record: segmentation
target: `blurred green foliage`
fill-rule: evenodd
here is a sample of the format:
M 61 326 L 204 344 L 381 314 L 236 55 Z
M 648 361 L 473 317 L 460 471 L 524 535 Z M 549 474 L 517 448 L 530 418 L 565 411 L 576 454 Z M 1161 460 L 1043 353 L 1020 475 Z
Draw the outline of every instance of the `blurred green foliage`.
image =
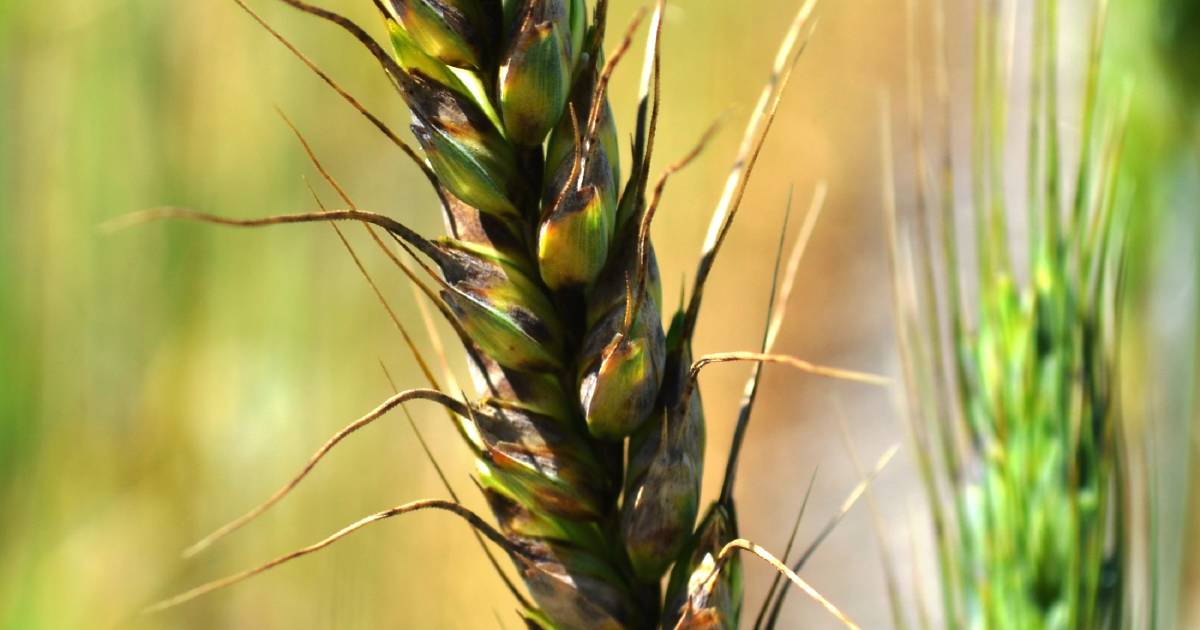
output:
M 375 364 L 379 340 L 349 333 L 353 328 L 389 330 L 331 233 L 312 230 L 222 234 L 192 225 L 152 225 L 107 234 L 100 226 L 115 216 L 164 203 L 246 215 L 311 207 L 300 176 L 306 172 L 302 154 L 269 107 L 276 98 L 311 132 L 347 143 L 328 142 L 328 156 L 344 170 L 351 158 L 381 164 L 347 178 L 360 189 L 401 199 L 400 190 L 422 190 L 367 128 L 343 127 L 342 106 L 230 4 L 76 0 L 56 3 L 0 2 L 0 196 L 0 354 L 0 616 L 0 628 L 112 627 L 164 592 L 304 540 L 387 500 L 359 475 L 340 475 L 343 488 L 367 487 L 349 498 L 321 491 L 300 500 L 312 513 L 337 500 L 336 517 L 314 519 L 316 529 L 267 546 L 279 527 L 254 534 L 234 562 L 181 562 L 176 552 L 199 532 L 263 495 L 323 433 L 388 392 Z M 286 588 L 273 601 L 263 599 L 261 613 L 229 599 L 149 627 L 229 627 L 232 623 L 301 625 L 313 606 L 287 607 Z M 334 33 L 296 34 L 306 49 L 337 51 L 325 61 L 378 107 L 385 87 Z M 364 372 L 358 388 L 341 381 L 335 392 L 321 386 L 353 358 Z M 361 457 L 395 457 L 397 444 L 384 442 L 358 451 Z M 389 171 L 397 173 L 378 184 L 361 182 Z
M 1196 316 L 1200 301 L 1200 256 L 1195 245 L 1200 239 L 1200 4 L 1192 0 L 1122 0 L 1111 3 L 1109 79 L 1132 93 L 1132 107 L 1123 174 L 1132 184 L 1127 200 L 1133 206 L 1127 318 L 1133 325 L 1126 346 L 1133 364 L 1124 392 L 1133 415 L 1139 454 L 1148 464 L 1145 470 L 1153 532 L 1150 542 L 1161 561 L 1147 570 L 1157 580 L 1158 592 L 1154 607 L 1161 627 L 1191 627 L 1200 622 L 1200 608 L 1194 598 L 1200 575 L 1194 568 L 1200 549 L 1190 532 L 1194 527 L 1200 475 L 1200 411 L 1196 397 L 1200 380 L 1200 336 Z

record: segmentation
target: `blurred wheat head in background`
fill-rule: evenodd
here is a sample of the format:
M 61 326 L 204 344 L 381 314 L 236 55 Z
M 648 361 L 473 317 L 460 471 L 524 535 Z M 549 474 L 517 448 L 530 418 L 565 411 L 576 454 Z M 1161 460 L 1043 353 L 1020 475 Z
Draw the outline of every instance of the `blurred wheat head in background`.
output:
M 941 615 L 947 626 L 978 628 L 1100 628 L 1160 626 L 1159 546 L 1151 473 L 1155 455 L 1131 434 L 1123 394 L 1133 374 L 1126 365 L 1129 264 L 1131 234 L 1144 228 L 1151 213 L 1124 164 L 1132 95 L 1127 79 L 1121 89 L 1102 85 L 1108 1 L 1085 3 L 1086 20 L 1059 21 L 1065 2 L 974 2 L 975 69 L 972 78 L 969 153 L 956 151 L 944 8 L 934 12 L 935 57 L 933 122 L 924 119 L 926 83 L 922 80 L 910 1 L 908 94 L 912 167 L 900 175 L 911 180 L 912 198 L 901 204 L 896 198 L 890 114 L 885 108 L 884 179 L 894 182 L 884 200 L 892 250 L 898 337 L 904 361 L 913 441 L 930 508 L 941 586 Z M 1059 40 L 1062 29 L 1086 45 L 1081 69 L 1065 63 Z M 1064 111 L 1059 94 L 1061 78 L 1079 86 L 1080 110 Z M 1008 147 L 1015 135 L 1024 154 L 1024 160 L 1009 159 Z M 1064 128 L 1079 129 L 1078 147 L 1062 142 Z M 1010 128 L 1017 110 L 1024 111 L 1025 128 Z M 1023 63 L 1029 84 L 1016 80 L 1015 63 Z

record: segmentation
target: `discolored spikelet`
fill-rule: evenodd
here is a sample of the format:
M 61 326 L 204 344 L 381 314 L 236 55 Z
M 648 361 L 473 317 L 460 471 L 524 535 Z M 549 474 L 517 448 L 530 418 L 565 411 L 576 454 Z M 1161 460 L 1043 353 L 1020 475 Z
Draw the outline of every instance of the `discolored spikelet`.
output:
M 392 16 L 413 39 L 418 46 L 432 57 L 449 66 L 476 70 L 482 67 L 498 34 L 495 29 L 494 15 L 490 17 L 486 0 L 389 0 L 387 4 Z
M 505 258 L 496 250 L 445 239 L 441 244 L 445 255 L 440 264 L 447 286 L 442 296 L 448 306 L 452 309 L 474 344 L 508 368 L 530 370 L 550 370 L 562 366 L 563 326 L 552 304 L 533 279 L 525 275 L 514 261 Z
M 736 520 L 728 508 L 715 502 L 701 521 L 694 535 L 683 550 L 668 582 L 662 627 L 678 630 L 737 630 L 741 614 L 743 585 L 741 560 L 736 556 L 731 556 L 718 568 L 718 558 L 727 544 L 737 538 Z M 718 571 L 715 581 L 710 578 Z
M 483 457 L 495 474 L 503 478 L 505 484 L 546 514 L 577 520 L 592 520 L 602 517 L 614 491 L 607 483 L 606 471 L 597 459 L 589 443 L 558 419 L 499 401 L 489 401 L 486 411 L 476 414 L 474 419 L 485 447 Z
M 643 581 L 655 581 L 666 572 L 688 540 L 698 512 L 706 435 L 700 394 L 694 390 L 687 402 L 669 398 L 655 421 L 647 423 L 631 440 L 629 464 L 620 521 L 621 534 L 635 574 Z M 686 371 L 676 370 L 677 378 L 664 385 L 665 392 L 675 392 Z M 675 363 L 688 354 L 675 354 Z
M 610 559 L 570 547 L 544 543 L 534 549 L 533 558 L 520 561 L 520 571 L 546 621 L 544 628 L 599 628 L 609 630 L 638 627 L 642 613 L 632 608 L 633 596 L 621 575 L 616 573 Z
M 646 434 L 631 459 L 629 481 L 621 514 L 621 533 L 635 573 L 642 581 L 651 581 L 662 575 L 676 559 L 694 525 L 699 506 L 700 483 L 702 472 L 703 432 L 700 412 L 697 408 L 685 421 L 664 429 L 662 422 L 653 423 L 645 429 Z
M 399 64 L 403 72 L 394 78 L 413 115 L 412 131 L 424 150 L 441 183 L 463 201 L 484 212 L 518 220 L 522 201 L 516 151 L 503 137 L 488 103 L 480 103 L 459 76 L 420 49 L 409 35 L 396 22 L 390 22 L 389 30 Z

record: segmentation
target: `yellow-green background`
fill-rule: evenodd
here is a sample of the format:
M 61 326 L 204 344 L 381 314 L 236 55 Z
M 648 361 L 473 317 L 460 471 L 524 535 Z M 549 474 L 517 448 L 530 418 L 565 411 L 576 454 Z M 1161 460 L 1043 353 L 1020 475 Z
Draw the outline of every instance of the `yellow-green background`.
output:
M 330 229 L 319 225 L 240 231 L 190 224 L 155 224 L 106 233 L 99 226 L 126 212 L 170 204 L 243 217 L 313 209 L 303 178 L 314 173 L 273 108 L 286 110 L 360 206 L 391 214 L 429 235 L 440 230 L 434 197 L 409 162 L 228 0 L 0 0 L 0 628 L 462 628 L 518 626 L 512 605 L 463 525 L 441 514 L 420 514 L 376 526 L 322 553 L 157 617 L 139 618 L 136 610 L 151 601 L 314 540 L 364 514 L 423 496 L 446 496 L 407 427 L 395 417 L 346 442 L 283 505 L 199 558 L 184 562 L 178 550 L 269 494 L 330 434 L 389 394 L 377 361 L 384 360 L 402 387 L 422 384 L 397 334 Z M 827 2 L 709 292 L 697 351 L 753 349 L 761 333 L 770 268 L 789 189 L 803 209 L 818 181 L 830 182 L 830 203 L 802 272 L 780 349 L 809 359 L 897 375 L 879 202 L 877 100 L 880 89 L 902 89 L 904 8 L 893 0 Z M 724 130 L 699 164 L 674 179 L 655 230 L 670 305 L 690 272 L 742 130 L 795 1 L 711 2 L 673 1 L 666 23 L 660 165 L 682 154 L 711 120 L 727 112 Z M 870 460 L 902 437 L 901 421 L 885 393 L 772 369 L 748 445 L 739 488 L 743 534 L 779 551 L 814 466 L 821 469 L 801 540 L 810 539 L 856 481 L 836 426 L 838 412 L 846 415 L 861 457 Z M 868 628 L 889 620 L 868 512 L 859 507 L 806 568 L 805 577 Z M 255 3 L 265 16 L 399 130 L 408 116 L 370 58 L 338 30 L 264 0 Z M 899 563 L 907 597 L 933 593 L 927 547 L 914 565 L 910 530 L 923 531 L 922 499 L 904 457 L 879 483 L 888 547 Z M 717 480 L 745 369 L 713 368 L 704 378 L 710 431 L 708 492 Z M 469 457 L 435 409 L 413 410 L 467 503 L 483 509 L 468 479 Z M 351 227 L 349 232 L 404 322 L 420 330 L 414 298 L 403 278 Z M 613 99 L 622 129 L 630 126 L 638 71 L 633 61 L 614 78 Z M 786 626 L 834 627 L 821 609 L 795 593 Z M 747 607 L 756 607 L 770 574 L 751 562 Z M 379 31 L 368 1 L 329 2 Z M 951 12 L 954 50 L 967 49 L 967 16 Z M 611 8 L 619 32 L 636 3 L 621 0 Z

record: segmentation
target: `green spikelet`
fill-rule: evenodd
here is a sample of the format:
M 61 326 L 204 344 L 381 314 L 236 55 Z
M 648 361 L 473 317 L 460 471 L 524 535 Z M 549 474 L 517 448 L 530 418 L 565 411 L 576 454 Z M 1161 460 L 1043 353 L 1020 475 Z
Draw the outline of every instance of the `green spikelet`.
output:
M 564 178 L 555 182 L 552 195 L 545 200 L 546 214 L 540 224 L 538 234 L 538 262 L 542 278 L 550 288 L 559 289 L 588 286 L 595 281 L 607 262 L 616 214 L 615 184 L 612 179 L 610 167 L 602 152 L 594 151 L 590 155 L 560 172 Z
M 607 101 L 601 102 L 597 143 L 590 138 L 586 127 L 591 117 L 594 85 L 598 72 L 593 63 L 585 63 L 586 70 L 581 72 L 574 93 L 571 112 L 559 121 L 549 141 L 546 155 L 547 181 L 543 202 L 545 210 L 541 218 L 538 235 L 538 259 L 543 279 L 554 289 L 591 285 L 599 277 L 607 262 L 616 232 L 618 182 L 620 178 L 619 169 L 613 161 L 619 155 L 616 145 L 615 131 Z
M 540 145 L 561 117 L 568 98 L 575 58 L 569 8 L 565 0 L 528 0 L 520 11 L 499 71 L 499 98 L 505 126 L 512 141 L 524 146 Z
M 619 313 L 614 313 L 590 334 L 584 345 L 584 356 L 588 358 L 580 383 L 580 398 L 590 434 L 599 439 L 620 440 L 633 434 L 651 414 L 655 405 L 664 367 L 664 338 L 657 322 L 655 309 L 645 308 L 626 335 L 619 330 L 625 324 Z
M 581 64 L 570 99 L 571 111 L 566 112 L 555 126 L 548 140 L 546 152 L 547 182 L 564 179 L 572 167 L 580 140 L 587 131 L 588 118 L 594 96 L 594 86 L 603 63 L 602 55 L 592 61 L 584 60 Z M 601 104 L 601 112 L 598 120 L 597 135 L 600 141 L 598 149 L 611 168 L 613 182 L 620 182 L 620 152 L 615 122 L 611 106 L 605 98 Z M 547 195 L 552 194 L 553 189 L 547 189 Z

